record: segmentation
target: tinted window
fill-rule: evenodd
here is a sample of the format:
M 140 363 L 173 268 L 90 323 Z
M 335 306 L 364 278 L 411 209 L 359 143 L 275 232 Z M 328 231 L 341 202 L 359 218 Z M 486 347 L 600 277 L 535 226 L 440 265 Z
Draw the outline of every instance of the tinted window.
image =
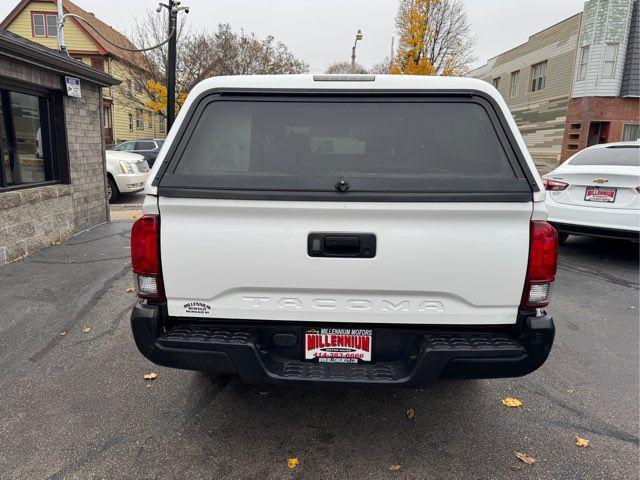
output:
M 137 141 L 136 144 L 135 150 L 154 150 L 156 147 L 155 143 L 150 141 Z
M 387 179 L 454 178 L 479 178 L 512 179 L 516 176 L 485 108 L 477 103 L 447 102 L 370 102 L 260 102 L 216 101 L 206 106 L 173 173 L 190 176 L 223 176 L 269 178 L 292 176 L 299 178 L 338 177 L 359 177 Z
M 578 153 L 569 163 L 571 165 L 598 165 L 621 166 L 640 166 L 640 147 L 634 146 L 619 146 L 617 147 L 611 147 L 586 149 Z
M 58 167 L 53 156 L 52 139 L 50 128 L 50 101 L 46 98 L 13 91 L 0 90 L 0 187 L 30 184 L 35 184 L 58 179 Z

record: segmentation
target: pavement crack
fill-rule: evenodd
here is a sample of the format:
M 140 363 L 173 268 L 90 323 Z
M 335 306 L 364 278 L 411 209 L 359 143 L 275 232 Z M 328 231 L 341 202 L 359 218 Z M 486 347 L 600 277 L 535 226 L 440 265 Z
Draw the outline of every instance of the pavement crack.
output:
M 65 478 L 70 473 L 80 467 L 90 462 L 115 446 L 123 442 L 125 438 L 123 435 L 110 438 L 101 445 L 94 449 L 89 451 L 85 455 L 61 468 L 56 473 L 46 478 L 49 480 L 57 480 Z
M 635 290 L 640 290 L 640 285 L 638 282 L 630 281 L 603 271 L 590 268 L 580 267 L 567 262 L 565 259 L 558 265 L 558 269 L 568 271 L 582 275 L 588 275 L 599 278 L 607 282 Z
M 131 267 L 128 263 L 122 270 L 105 280 L 103 285 L 88 299 L 75 315 L 62 326 L 61 330 L 69 330 L 75 324 L 86 319 L 87 315 L 95 306 L 116 282 L 130 272 Z M 61 341 L 62 337 L 56 334 L 43 348 L 39 350 L 30 357 L 31 362 L 38 362 Z
M 118 257 L 106 257 L 98 259 L 90 260 L 83 260 L 75 261 L 70 265 L 88 264 L 97 263 L 107 261 L 126 259 L 130 259 L 130 256 L 120 256 Z M 55 261 L 44 261 L 34 260 L 30 263 L 45 264 L 69 264 L 69 260 Z

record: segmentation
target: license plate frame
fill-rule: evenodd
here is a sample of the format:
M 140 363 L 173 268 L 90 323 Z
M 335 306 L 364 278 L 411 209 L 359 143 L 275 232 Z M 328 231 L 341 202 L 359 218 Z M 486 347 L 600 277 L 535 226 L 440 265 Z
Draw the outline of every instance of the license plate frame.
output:
M 585 190 L 585 194 L 584 201 L 603 203 L 614 203 L 617 195 L 617 188 L 611 187 L 587 186 Z
M 303 350 L 303 359 L 308 362 L 321 363 L 362 364 L 370 364 L 373 360 L 373 351 L 374 339 L 373 330 L 369 329 L 328 327 L 305 328 Z

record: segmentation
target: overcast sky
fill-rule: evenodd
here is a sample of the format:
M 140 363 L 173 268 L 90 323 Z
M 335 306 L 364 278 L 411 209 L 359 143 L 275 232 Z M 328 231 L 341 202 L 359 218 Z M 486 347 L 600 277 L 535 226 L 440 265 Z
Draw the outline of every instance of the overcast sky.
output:
M 379 62 L 389 54 L 394 28 L 394 21 L 398 0 L 181 0 L 192 9 L 187 18 L 191 28 L 213 30 L 218 23 L 227 22 L 235 29 L 253 32 L 262 37 L 270 34 L 286 44 L 294 54 L 306 61 L 314 72 L 321 72 L 333 61 L 349 60 L 355 33 L 359 27 L 364 32 L 364 40 L 358 44 L 357 61 L 366 66 Z M 483 64 L 491 57 L 526 41 L 529 35 L 552 25 L 582 10 L 584 0 L 538 0 L 534 3 L 520 0 L 462 0 L 467 7 L 473 32 L 476 37 L 476 66 Z M 73 0 L 81 7 L 91 12 L 114 28 L 130 33 L 132 26 L 132 18 L 143 16 L 145 9 L 154 9 L 158 0 Z M 19 0 L 1 0 L 0 17 L 4 17 Z

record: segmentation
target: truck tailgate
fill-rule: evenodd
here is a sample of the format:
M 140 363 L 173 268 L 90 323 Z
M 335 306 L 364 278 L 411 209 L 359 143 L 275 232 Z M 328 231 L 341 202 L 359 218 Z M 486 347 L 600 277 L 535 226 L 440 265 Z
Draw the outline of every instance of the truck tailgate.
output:
M 169 315 L 178 317 L 325 322 L 455 325 L 515 324 L 527 267 L 532 202 L 496 203 L 449 203 L 266 201 L 159 197 L 162 268 Z M 310 256 L 307 248 L 308 236 L 314 232 L 375 234 L 377 248 L 374 258 L 319 258 Z

